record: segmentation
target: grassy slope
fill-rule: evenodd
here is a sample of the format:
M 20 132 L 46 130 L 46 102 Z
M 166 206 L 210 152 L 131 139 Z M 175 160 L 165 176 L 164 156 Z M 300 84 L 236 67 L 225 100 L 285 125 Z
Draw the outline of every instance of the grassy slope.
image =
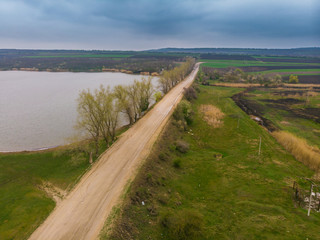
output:
M 70 152 L 55 150 L 49 150 L 51 151 L 28 153 L 0 154 L 0 238 L 1 240 L 16 239 L 26 239 L 47 216 L 48 216 L 55 206 L 55 202 L 47 196 L 47 194 L 38 187 L 45 182 L 49 182 L 62 189 L 66 189 L 71 187 L 76 183 L 79 178 L 89 167 L 88 155 L 83 157 L 73 158 Z M 102 145 L 101 153 L 104 147 Z
M 121 217 L 116 219 L 116 224 L 111 239 L 169 239 L 167 229 L 161 223 L 161 219 L 169 213 L 174 215 L 187 209 L 193 209 L 202 215 L 205 223 L 203 239 L 319 239 L 320 235 L 319 231 L 320 215 L 314 213 L 308 218 L 304 209 L 295 208 L 292 199 L 292 181 L 302 177 L 311 177 L 313 173 L 283 150 L 275 140 L 235 105 L 230 96 L 236 93 L 240 89 L 201 87 L 202 92 L 198 99 L 193 105 L 196 114 L 194 123 L 189 127 L 193 134 L 181 131 L 171 124 L 154 148 L 149 158 L 131 186 L 126 198 Z M 213 104 L 217 106 L 226 114 L 223 128 L 213 129 L 203 121 L 197 110 L 200 104 Z M 174 149 L 174 141 L 181 138 L 190 143 L 190 151 L 184 155 Z M 262 154 L 258 157 L 258 138 L 262 136 Z M 160 152 L 167 154 L 167 160 L 158 159 Z M 215 158 L 216 153 L 221 153 L 224 157 L 219 160 Z M 181 168 L 173 168 L 174 162 L 180 162 Z M 108 239 L 107 234 L 103 233 L 101 239 Z M 237 130 L 238 116 L 240 119 L 240 126 Z M 145 201 L 145 206 L 141 205 L 141 201 Z

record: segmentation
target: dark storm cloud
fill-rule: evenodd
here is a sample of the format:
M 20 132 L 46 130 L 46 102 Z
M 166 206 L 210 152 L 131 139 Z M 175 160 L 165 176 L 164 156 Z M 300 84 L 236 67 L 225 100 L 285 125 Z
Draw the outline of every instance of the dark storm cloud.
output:
M 319 8 L 318 0 L 259 0 L 165 0 L 36 0 L 0 0 L 0 48 L 11 47 L 54 48 L 129 49 L 143 49 L 169 46 L 194 47 L 206 46 L 217 47 L 283 47 L 320 46 L 320 34 L 319 27 L 320 21 L 318 16 Z

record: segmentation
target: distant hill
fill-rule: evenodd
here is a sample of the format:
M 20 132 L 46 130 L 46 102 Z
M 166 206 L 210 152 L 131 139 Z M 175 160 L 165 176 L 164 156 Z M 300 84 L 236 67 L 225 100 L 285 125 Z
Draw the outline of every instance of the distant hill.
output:
M 148 50 L 148 52 L 175 53 L 205 53 L 226 54 L 230 54 L 253 55 L 276 56 L 295 56 L 316 57 L 320 57 L 320 47 L 310 47 L 306 48 L 302 48 L 282 49 L 270 49 L 248 48 L 167 48 Z

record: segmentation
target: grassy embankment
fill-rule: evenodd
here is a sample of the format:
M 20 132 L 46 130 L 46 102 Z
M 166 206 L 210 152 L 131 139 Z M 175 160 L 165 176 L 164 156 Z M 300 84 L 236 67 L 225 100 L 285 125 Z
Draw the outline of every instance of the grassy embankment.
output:
M 210 87 L 203 86 L 198 99 L 192 105 L 195 113 L 194 121 L 185 132 L 175 120 L 171 121 L 153 149 L 149 157 L 126 194 L 123 207 L 114 210 L 117 217 L 108 221 L 115 220 L 111 237 L 107 238 L 108 224 L 104 230 L 100 239 L 180 239 L 190 239 L 193 234 L 195 239 L 320 239 L 319 227 L 320 221 L 320 215 L 314 212 L 308 218 L 305 210 L 295 206 L 292 197 L 292 184 L 294 180 L 300 181 L 300 177 L 312 177 L 314 173 L 287 153 L 268 132 L 252 120 L 242 111 L 235 104 L 230 97 L 242 89 Z M 212 104 L 222 110 L 224 114 L 222 127 L 214 128 L 204 121 L 199 109 L 208 104 Z M 185 154 L 179 146 L 181 141 L 190 148 Z M 258 153 L 259 137 L 262 137 L 262 148 L 260 157 Z M 184 234 L 188 234 L 188 238 L 183 238 Z
M 27 239 L 30 234 L 41 224 L 55 207 L 55 203 L 51 196 L 42 189 L 46 186 L 55 195 L 62 197 L 65 191 L 69 191 L 77 182 L 82 175 L 90 168 L 89 158 L 89 154 L 82 153 L 70 146 L 66 146 L 55 149 L 39 152 L 12 153 L 0 154 L 0 240 L 6 240 L 13 239 L 17 240 L 22 239 Z M 100 152 L 102 154 L 106 147 L 102 141 Z M 125 130 L 125 128 L 119 130 L 119 134 Z

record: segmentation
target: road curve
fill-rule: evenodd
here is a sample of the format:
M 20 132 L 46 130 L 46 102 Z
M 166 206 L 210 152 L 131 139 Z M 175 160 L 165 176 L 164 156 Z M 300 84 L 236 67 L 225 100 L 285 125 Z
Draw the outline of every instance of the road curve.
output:
M 84 175 L 77 185 L 63 201 L 58 205 L 44 222 L 31 236 L 28 240 L 88 240 L 97 238 L 112 207 L 118 202 L 126 184 L 135 176 L 138 168 L 149 153 L 151 148 L 170 116 L 175 106 L 182 99 L 183 89 L 191 85 L 199 69 L 199 63 L 197 63 L 191 74 L 183 81 L 176 86 L 150 111 L 121 136 L 102 156 L 99 161 L 95 163 L 90 171 Z

